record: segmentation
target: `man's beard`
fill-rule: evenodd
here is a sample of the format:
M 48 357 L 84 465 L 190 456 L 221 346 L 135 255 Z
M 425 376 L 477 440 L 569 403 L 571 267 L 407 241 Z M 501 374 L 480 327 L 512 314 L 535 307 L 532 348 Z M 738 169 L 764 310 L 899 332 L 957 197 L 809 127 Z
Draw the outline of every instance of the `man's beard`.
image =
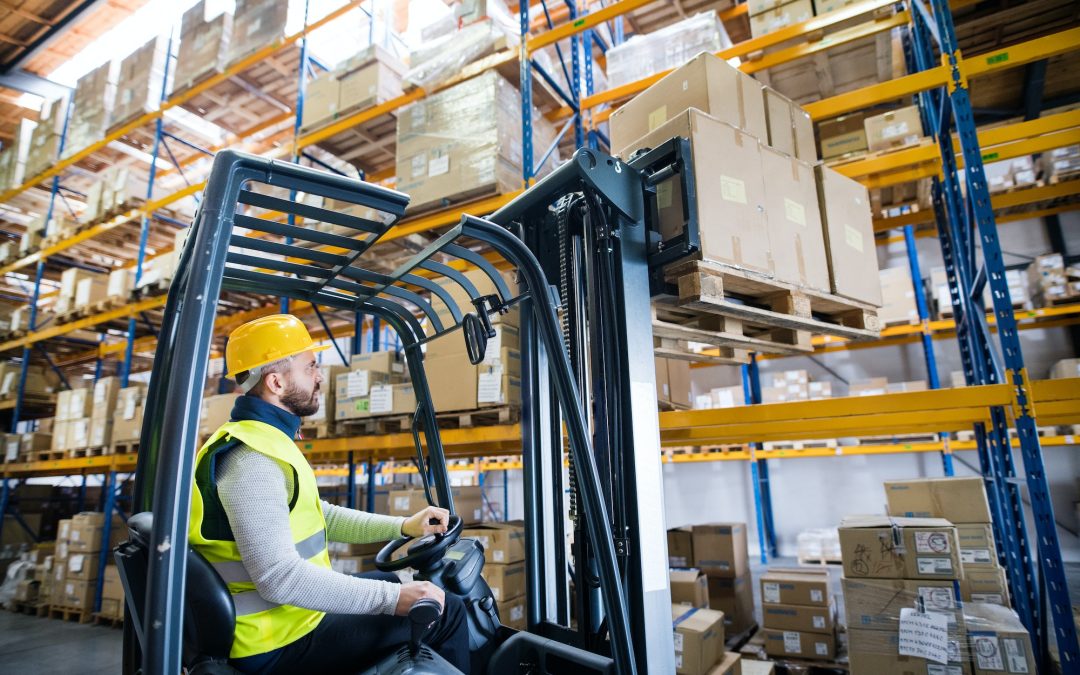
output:
M 305 417 L 313 415 L 319 411 L 320 403 L 318 396 L 319 392 L 319 386 L 315 387 L 310 394 L 300 389 L 294 385 L 290 384 L 289 388 L 281 397 L 282 404 L 299 417 Z

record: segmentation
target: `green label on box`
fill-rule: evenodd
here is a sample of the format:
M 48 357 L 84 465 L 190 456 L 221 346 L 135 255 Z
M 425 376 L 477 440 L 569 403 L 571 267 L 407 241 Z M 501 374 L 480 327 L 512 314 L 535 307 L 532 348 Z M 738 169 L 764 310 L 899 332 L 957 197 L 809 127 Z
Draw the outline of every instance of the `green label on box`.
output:
M 988 65 L 992 65 L 1008 61 L 1009 57 L 1008 52 L 1001 52 L 1001 53 L 992 55 L 987 57 L 986 61 Z
M 366 398 L 355 399 L 355 410 L 358 412 L 365 412 L 369 411 L 370 407 L 370 400 Z

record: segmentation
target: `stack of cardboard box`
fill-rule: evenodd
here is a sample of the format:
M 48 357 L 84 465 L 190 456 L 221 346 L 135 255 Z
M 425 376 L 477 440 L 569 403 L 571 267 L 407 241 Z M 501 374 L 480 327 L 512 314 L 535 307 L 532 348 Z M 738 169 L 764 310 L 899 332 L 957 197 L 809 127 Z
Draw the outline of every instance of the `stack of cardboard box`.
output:
M 721 611 L 727 633 L 733 635 L 742 633 L 757 625 L 754 617 L 752 580 L 749 566 L 745 523 L 712 523 L 671 529 L 667 533 L 670 566 L 676 568 L 694 567 L 701 570 L 707 577 L 709 608 Z
M 81 216 L 84 222 L 91 223 L 103 220 L 133 208 L 144 201 L 147 193 L 147 177 L 139 174 L 126 167 L 112 166 L 99 174 L 99 180 L 92 185 L 87 193 L 86 208 Z
M 701 52 L 714 53 L 732 46 L 730 39 L 715 10 L 701 13 L 661 29 L 643 35 L 639 34 L 608 50 L 606 56 L 606 73 L 610 87 L 618 87 L 678 67 Z M 716 10 L 723 9 L 717 5 Z
M 181 21 L 180 44 L 177 57 L 172 93 L 177 93 L 223 70 L 225 66 L 232 29 L 232 14 L 223 11 L 210 20 L 206 20 L 206 0 L 201 0 L 184 13 Z
M 613 113 L 610 119 L 611 140 L 620 157 L 627 158 L 640 148 L 655 148 L 674 136 L 688 139 L 695 159 L 695 188 L 702 258 L 763 275 L 785 283 L 831 293 L 873 305 L 881 304 L 878 285 L 865 283 L 877 270 L 868 194 L 863 187 L 825 167 L 814 167 L 817 159 L 811 121 L 799 106 L 713 55 L 703 53 L 666 76 Z M 680 234 L 684 221 L 682 176 L 675 176 L 657 185 L 658 216 L 662 235 L 667 238 Z
M 526 629 L 525 566 L 525 532 L 522 522 L 504 522 L 463 529 L 462 536 L 478 539 L 484 549 L 485 563 L 483 576 L 487 581 L 498 604 L 500 619 L 504 625 L 521 630 Z
M 749 0 L 747 4 L 749 15 L 751 35 L 755 38 L 777 31 L 788 26 L 808 20 L 814 15 L 814 8 L 811 0 Z
M 738 658 L 729 659 L 725 652 L 725 635 L 724 616 L 722 612 L 699 608 L 686 604 L 672 603 L 671 609 L 674 640 L 676 675 L 703 675 L 730 672 L 733 664 L 737 664 Z M 723 661 L 721 669 L 713 668 Z
M 832 596 L 828 570 L 795 569 L 772 569 L 761 577 L 762 609 L 765 652 L 772 656 L 805 659 L 833 659 L 836 655 L 836 613 Z
M 112 442 L 113 419 L 120 389 L 120 378 L 113 376 L 100 378 L 94 385 L 88 447 L 102 447 L 109 446 Z
M 29 395 L 36 396 L 45 396 L 56 391 L 59 386 L 59 379 L 52 370 L 41 365 L 28 365 L 24 392 Z M 10 361 L 0 362 L 0 396 L 8 397 L 14 395 L 18 387 L 21 370 L 21 364 Z
M 402 92 L 402 77 L 406 69 L 405 65 L 390 52 L 377 45 L 370 45 L 332 70 L 321 74 L 306 85 L 303 111 L 303 123 L 306 129 L 318 127 L 346 113 L 364 109 L 399 96 Z
M 1057 253 L 1038 256 L 1027 268 L 1028 287 L 1033 304 L 1037 307 L 1047 307 L 1063 302 L 1070 302 L 1080 298 L 1080 266 L 1073 265 L 1067 266 L 1062 255 Z
M 973 662 L 975 675 L 987 675 L 1004 673 L 1017 675 L 1039 673 L 1032 648 L 1030 634 L 1013 610 L 993 604 L 969 603 L 964 606 L 963 614 L 969 637 L 969 649 Z
M 948 521 L 940 518 L 912 518 L 880 516 L 853 516 L 844 519 L 839 529 L 844 572 L 843 589 L 848 625 L 849 655 L 852 671 L 888 675 L 916 672 L 949 672 L 949 667 L 966 674 L 970 673 L 966 633 L 961 612 L 960 585 L 963 575 L 956 528 Z M 921 657 L 902 655 L 899 650 L 901 622 L 905 610 L 945 614 L 940 637 L 948 643 L 948 662 L 936 664 Z
M 146 393 L 146 386 L 138 383 L 128 387 L 119 389 L 113 419 L 112 444 L 137 442 L 141 434 L 143 418 L 143 406 Z
M 117 91 L 114 111 L 112 117 L 112 128 L 116 129 L 142 115 L 156 109 L 164 91 L 170 91 L 164 82 L 167 68 L 169 41 L 167 35 L 158 35 L 123 59 L 120 64 Z
M 334 420 L 342 421 L 370 417 L 376 414 L 405 414 L 415 412 L 416 400 L 412 385 L 408 383 L 405 365 L 397 352 L 389 351 L 355 354 L 351 357 L 349 367 L 345 372 L 335 371 L 334 381 L 325 385 L 334 389 Z
M 118 70 L 116 62 L 110 61 L 92 70 L 77 81 L 73 99 L 72 118 L 69 122 L 63 153 L 65 157 L 70 156 L 103 138 L 111 122 L 115 99 Z
M 884 485 L 890 516 L 903 516 L 943 518 L 954 524 L 957 532 L 962 579 L 960 583 L 961 596 L 964 601 L 996 604 L 1010 606 L 1005 573 L 998 563 L 991 516 L 983 480 L 977 477 L 885 481 Z
M 283 36 L 288 16 L 288 3 L 283 3 L 276 0 L 237 0 L 232 20 L 232 30 L 228 45 L 228 55 L 227 62 L 231 65 Z
M 53 441 L 52 450 L 68 450 L 88 447 L 90 440 L 90 422 L 93 405 L 93 390 L 84 388 L 61 391 L 57 396 L 56 418 L 54 425 Z
M 477 486 L 453 486 L 451 492 L 456 513 L 462 520 L 465 525 L 483 522 L 483 500 L 481 488 Z M 391 490 L 388 499 L 388 511 L 389 515 L 408 517 L 428 506 L 425 493 L 422 488 L 409 487 Z
M 1071 145 L 1053 149 L 1041 155 L 1039 159 L 1039 164 L 1045 180 L 1056 182 L 1072 178 L 1080 169 L 1080 145 Z
M 339 542 L 330 542 L 328 546 L 332 567 L 335 571 L 346 574 L 354 574 L 373 571 L 377 570 L 374 561 L 378 552 L 385 546 L 387 542 L 377 542 L 365 544 L 347 544 Z
M 92 611 L 95 591 L 100 570 L 100 561 L 103 542 L 104 514 L 97 512 L 81 512 L 70 519 L 60 521 L 53 567 L 51 604 L 87 612 Z M 108 545 L 110 551 L 126 539 L 127 534 L 123 521 L 114 515 Z M 110 578 L 106 567 L 106 581 Z M 117 593 L 113 592 L 110 597 L 115 598 Z
M 122 619 L 124 615 L 125 594 L 119 575 L 119 570 L 110 558 L 110 563 L 106 567 L 103 573 L 104 578 L 102 589 L 100 612 L 101 617 L 113 619 Z
M 883 327 L 892 325 L 917 323 L 919 318 L 914 289 L 909 268 L 905 266 L 899 266 L 880 270 L 879 276 L 882 300 L 882 305 L 879 311 L 879 319 Z
M 59 149 L 59 142 L 67 111 L 68 97 L 63 97 L 50 101 L 43 102 L 39 115 L 38 124 L 33 128 L 27 153 L 25 171 L 26 177 L 31 178 L 40 174 L 47 169 L 56 161 Z
M 78 308 L 87 306 L 104 298 L 107 290 L 107 276 L 73 267 L 64 271 L 61 275 L 61 285 L 55 303 L 55 311 L 59 314 L 64 314 Z

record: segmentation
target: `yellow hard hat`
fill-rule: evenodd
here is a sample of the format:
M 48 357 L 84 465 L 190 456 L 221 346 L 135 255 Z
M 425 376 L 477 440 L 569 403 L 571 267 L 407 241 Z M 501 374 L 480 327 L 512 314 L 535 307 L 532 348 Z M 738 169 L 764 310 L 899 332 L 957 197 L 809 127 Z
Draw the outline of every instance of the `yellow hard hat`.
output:
M 229 372 L 226 376 L 233 378 L 239 373 L 252 370 L 281 359 L 306 352 L 316 352 L 328 349 L 328 345 L 315 345 L 304 323 L 294 316 L 286 313 L 261 317 L 246 323 L 237 328 L 230 334 L 226 349 L 226 365 Z

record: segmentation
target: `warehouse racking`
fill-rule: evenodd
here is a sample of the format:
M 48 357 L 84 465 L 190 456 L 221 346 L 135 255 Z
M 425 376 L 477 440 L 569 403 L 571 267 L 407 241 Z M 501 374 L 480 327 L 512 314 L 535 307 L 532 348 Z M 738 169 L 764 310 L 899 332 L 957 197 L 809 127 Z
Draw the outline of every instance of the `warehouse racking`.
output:
M 920 103 L 928 143 L 840 164 L 836 169 L 870 187 L 885 187 L 933 177 L 935 206 L 874 220 L 878 233 L 901 230 L 901 237 L 879 237 L 878 243 L 905 242 L 919 311 L 919 324 L 884 328 L 880 342 L 850 342 L 822 335 L 813 340 L 818 352 L 919 342 L 925 355 L 931 391 L 860 398 L 858 402 L 808 401 L 752 409 L 663 412 L 660 417 L 666 462 L 746 460 L 752 470 L 762 554 L 776 551 L 767 459 L 919 452 L 940 452 L 948 475 L 953 451 L 977 449 L 1000 526 L 998 540 L 1022 618 L 1043 645 L 1047 636 L 1043 597 L 1051 610 L 1063 661 L 1077 663 L 1075 635 L 1063 626 L 1062 608 L 1068 608 L 1041 463 L 1041 448 L 1072 445 L 1071 437 L 1037 437 L 1033 409 L 1041 424 L 1069 424 L 1080 420 L 1080 398 L 1074 381 L 1032 382 L 1024 369 L 1016 330 L 1075 325 L 1080 311 L 1071 305 L 1015 312 L 1002 295 L 1002 269 L 994 222 L 1053 216 L 1076 208 L 1079 180 L 990 196 L 978 181 L 968 181 L 967 201 L 960 195 L 956 169 L 963 164 L 974 175 L 982 162 L 1022 156 L 1080 143 L 1080 112 L 1071 110 L 977 131 L 970 109 L 967 83 L 1074 53 L 1080 42 L 1080 28 L 1067 28 L 1002 48 L 961 56 L 949 9 L 941 2 L 915 0 L 898 12 L 893 1 L 867 0 L 763 36 L 742 40 L 717 55 L 741 60 L 745 72 L 761 72 L 898 29 L 904 29 L 908 75 L 822 98 L 805 106 L 817 121 L 915 95 Z M 637 15 L 639 27 L 649 25 L 646 0 L 622 0 L 611 3 L 572 3 L 517 7 L 522 42 L 468 65 L 456 76 L 430 89 L 415 88 L 385 103 L 353 112 L 311 131 L 302 127 L 305 80 L 319 67 L 306 52 L 306 34 L 361 6 L 353 1 L 228 67 L 225 71 L 170 98 L 163 89 L 161 105 L 0 196 L 0 201 L 45 210 L 47 223 L 55 209 L 66 208 L 65 186 L 85 187 L 85 175 L 116 159 L 111 143 L 124 140 L 151 149 L 151 177 L 145 203 L 0 267 L 0 274 L 33 268 L 30 333 L 0 342 L 0 351 L 22 350 L 22 382 L 34 348 L 58 371 L 102 373 L 103 361 L 117 358 L 125 385 L 139 356 L 151 354 L 156 343 L 152 316 L 164 306 L 164 296 L 148 297 L 46 328 L 34 325 L 50 258 L 85 255 L 95 241 L 138 241 L 125 260 L 140 275 L 152 247 L 160 256 L 169 250 L 165 232 L 183 224 L 162 210 L 197 195 L 204 184 L 193 179 L 213 151 L 228 144 L 348 172 L 334 157 L 349 156 L 353 169 L 374 182 L 392 178 L 392 118 L 396 110 L 493 68 L 522 85 L 523 185 L 529 185 L 538 166 L 560 145 L 606 147 L 600 127 L 615 105 L 657 81 L 664 73 L 603 91 L 593 92 L 592 64 L 623 39 L 623 22 Z M 355 438 L 312 439 L 302 445 L 313 461 L 347 466 L 349 503 L 354 505 L 356 466 L 363 462 L 371 486 L 380 463 L 409 455 L 413 443 L 406 433 Z M 114 508 L 119 476 L 134 469 L 134 455 L 108 455 L 5 465 L 0 510 L 6 513 L 13 479 L 53 475 L 103 475 L 106 513 Z M 913 241 L 919 236 L 938 236 L 945 252 L 956 319 L 931 321 Z M 243 105 L 260 110 L 255 119 L 221 119 L 230 136 L 221 146 L 203 147 L 170 126 L 164 111 L 185 106 L 204 112 Z M 761 441 L 922 432 L 946 434 L 976 427 L 974 441 L 939 440 L 792 450 L 762 449 Z M 448 455 L 473 458 L 512 455 L 521 441 L 516 424 L 444 432 Z M 456 222 L 461 212 L 488 213 L 517 196 L 514 190 L 408 218 L 389 235 L 399 240 Z M 321 320 L 317 339 L 353 338 L 353 352 L 379 348 L 382 329 L 336 317 L 324 318 L 317 308 L 294 304 L 289 310 Z M 961 342 L 968 388 L 940 389 L 932 341 L 954 337 Z M 1037 549 L 1029 543 L 1009 448 L 1020 449 L 1036 518 Z M 538 101 L 545 103 L 547 119 L 560 124 L 559 140 L 546 149 L 533 147 L 531 110 Z M 245 320 L 278 308 L 251 307 L 239 296 L 214 327 L 219 336 Z M 558 49 L 566 88 L 533 57 L 537 50 L 569 44 L 569 59 Z M 26 400 L 21 383 L 13 402 L 14 420 L 46 413 L 48 402 Z M 99 334 L 112 328 L 125 338 L 59 345 L 56 340 L 89 329 Z M 761 401 L 756 358 L 743 368 L 748 403 Z M 272 97 L 251 82 L 268 82 L 283 71 L 298 73 L 296 87 L 278 87 Z M 994 292 L 995 310 L 984 317 L 976 298 L 987 283 Z M 505 471 L 520 466 L 513 458 L 480 462 L 481 471 Z M 746 14 L 745 3 L 721 10 L 720 17 L 731 22 Z M 994 362 L 991 329 L 997 328 L 1006 362 Z M 155 183 L 164 178 L 173 191 L 155 198 Z M 948 3 L 954 13 L 975 4 L 969 0 Z M 1017 439 L 1008 439 L 1009 421 L 1021 431 Z M 599 27 L 607 26 L 613 45 L 600 38 Z M 173 166 L 157 170 L 163 152 Z M 374 139 L 380 151 L 366 154 Z M 1044 593 L 1034 579 L 1048 582 Z

